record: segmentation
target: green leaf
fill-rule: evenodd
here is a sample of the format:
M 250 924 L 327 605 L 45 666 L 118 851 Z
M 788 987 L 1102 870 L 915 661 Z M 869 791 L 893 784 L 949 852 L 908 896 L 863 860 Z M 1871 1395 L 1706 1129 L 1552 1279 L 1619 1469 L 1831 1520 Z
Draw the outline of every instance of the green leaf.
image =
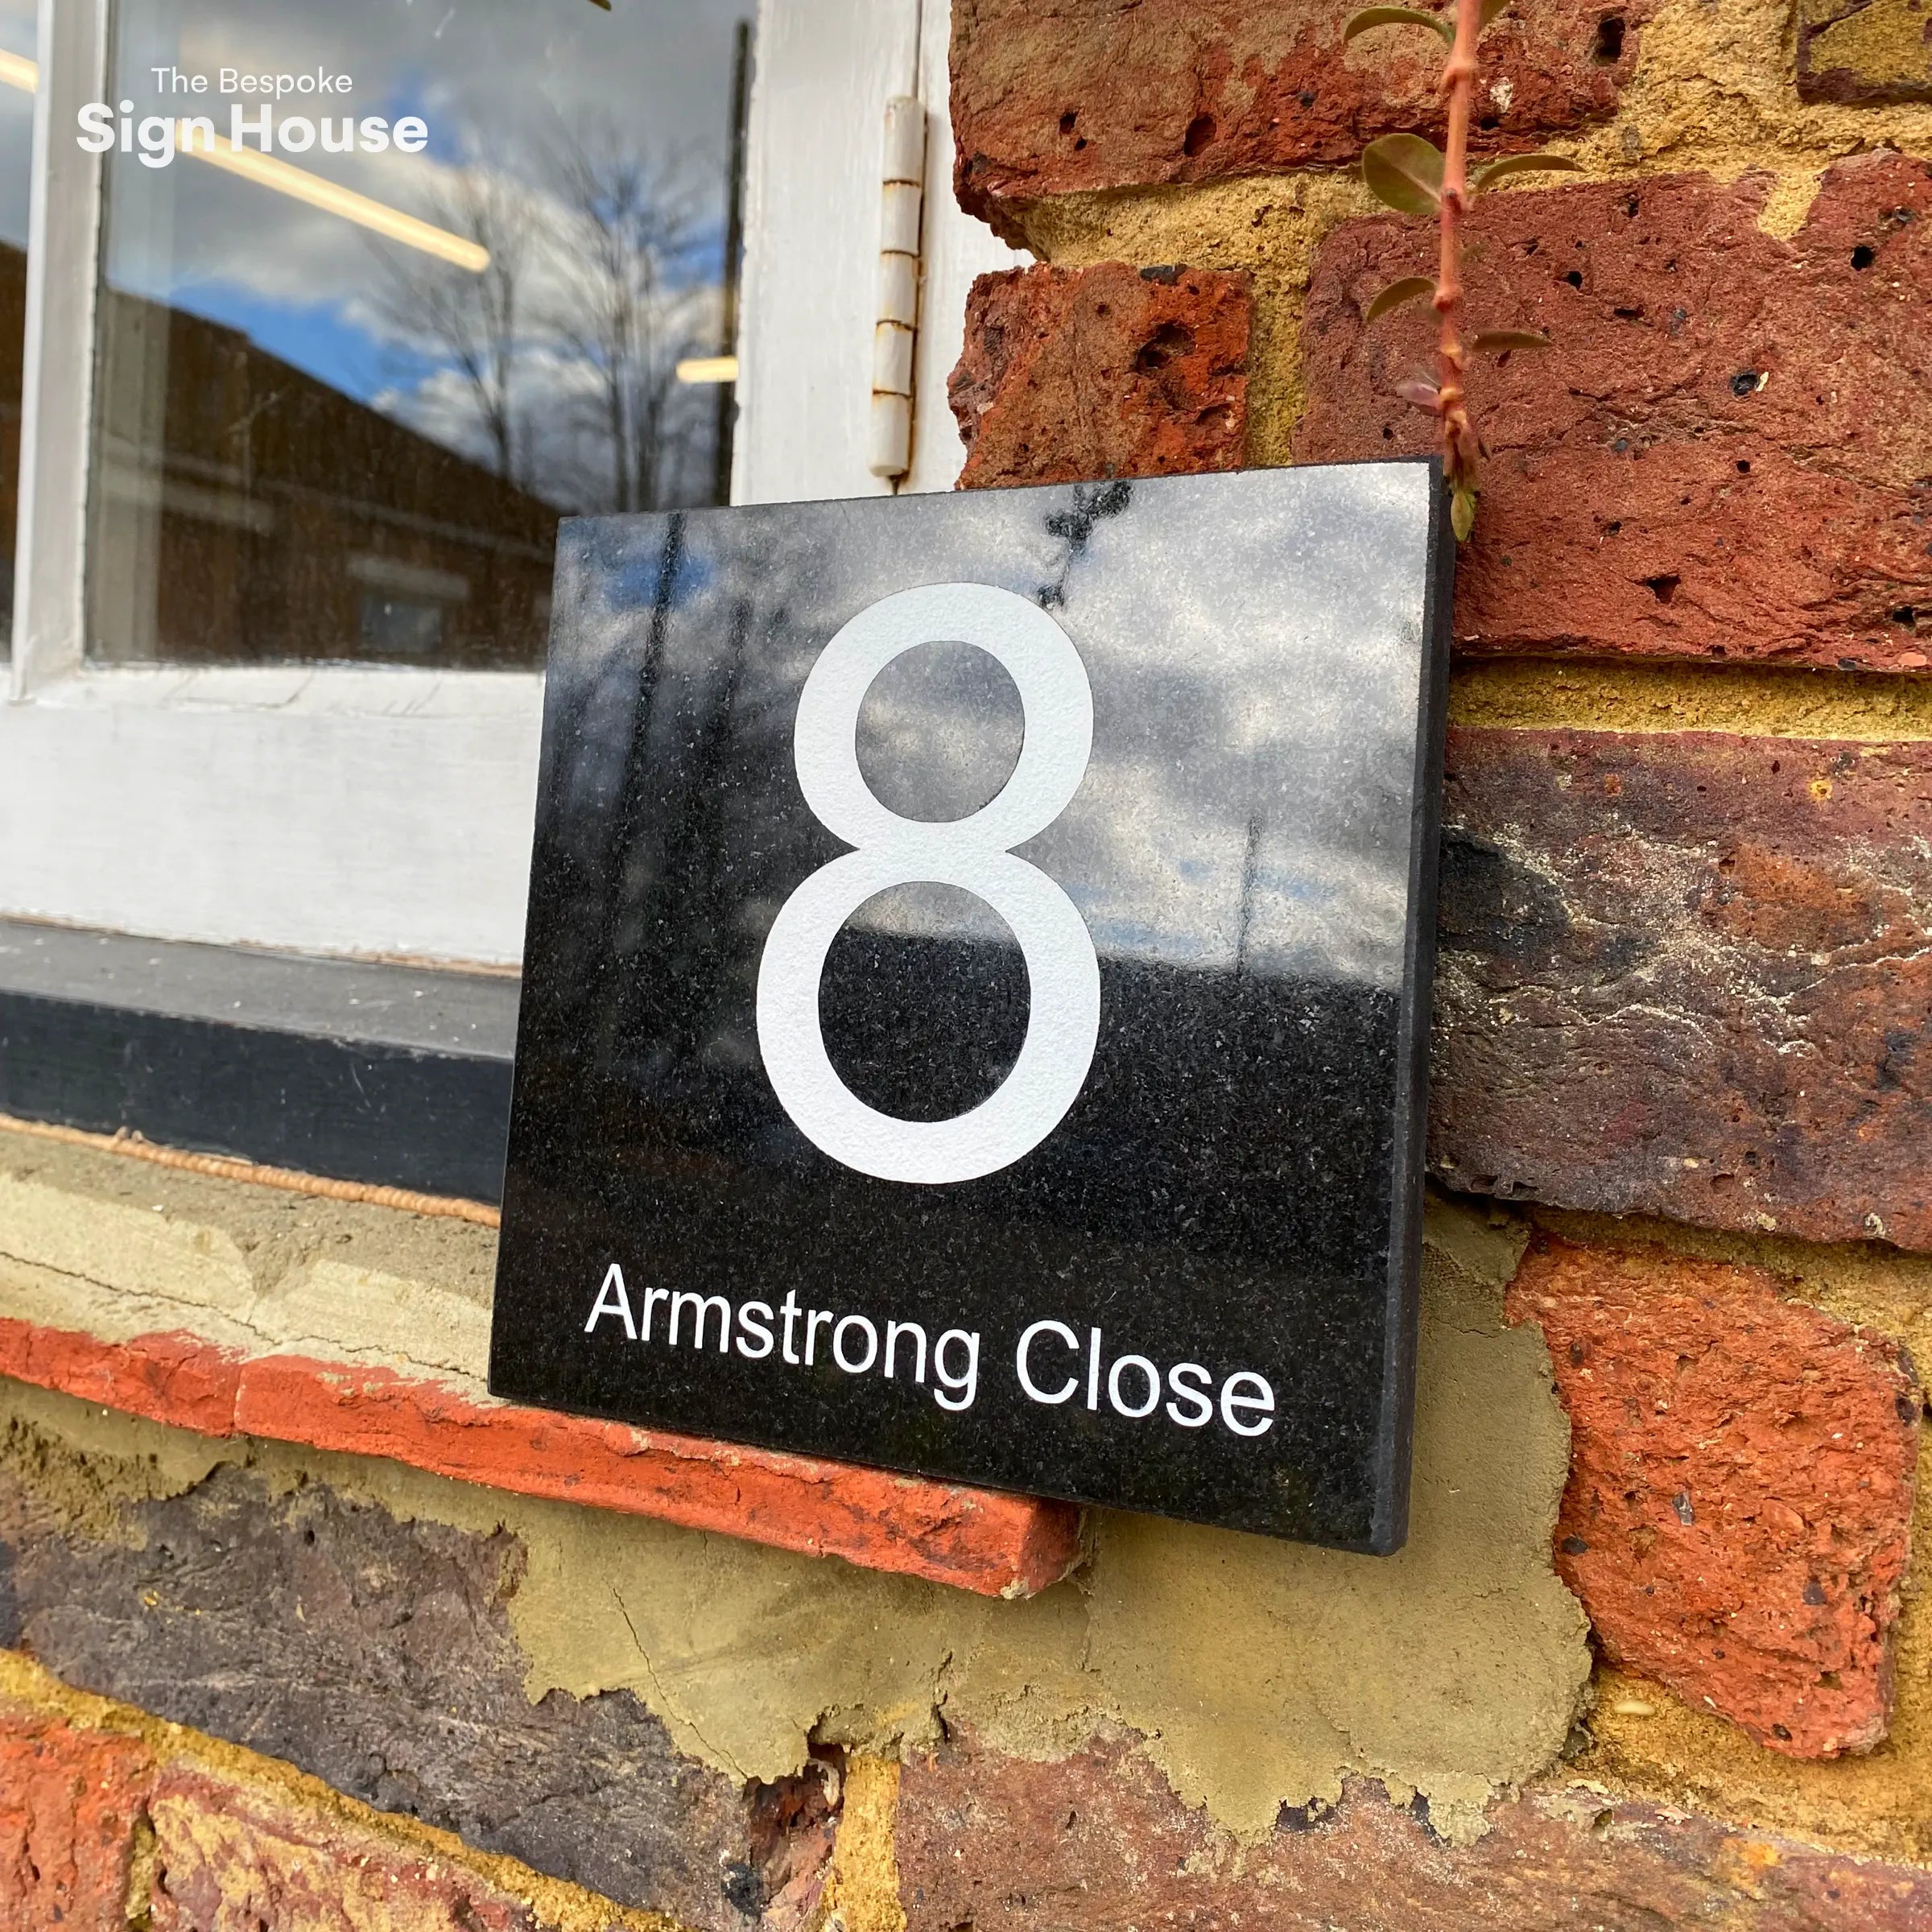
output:
M 1571 159 L 1554 155 L 1534 153 L 1505 156 L 1478 169 L 1472 179 L 1472 192 L 1481 190 L 1496 180 L 1513 175 L 1534 171 L 1583 171 L 1579 163 Z
M 612 0 L 591 0 L 591 3 L 607 11 L 612 10 Z
M 1471 346 L 1479 353 L 1501 354 L 1514 350 L 1546 349 L 1552 346 L 1551 339 L 1541 332 L 1518 330 L 1482 331 L 1474 336 Z
M 1511 0 L 1483 0 L 1480 17 L 1479 32 L 1486 28 L 1504 13 L 1511 3 Z
M 1451 506 L 1451 525 L 1458 543 L 1468 541 L 1472 531 L 1476 506 L 1476 492 L 1464 485 L 1457 485 L 1452 493 Z
M 1363 181 L 1377 199 L 1400 213 L 1423 216 L 1434 214 L 1439 204 L 1444 163 L 1442 153 L 1425 138 L 1409 133 L 1385 136 L 1370 144 L 1363 152 L 1360 163 Z
M 1447 43 L 1453 43 L 1454 29 L 1452 22 L 1443 16 L 1410 7 L 1395 6 L 1375 6 L 1353 14 L 1345 27 L 1344 38 L 1345 45 L 1362 33 L 1382 25 L 1407 24 L 1425 27 L 1439 34 Z
M 1372 323 L 1383 315 L 1415 300 L 1433 295 L 1435 284 L 1430 278 L 1417 276 L 1402 279 L 1386 287 L 1376 295 L 1364 315 L 1364 324 Z

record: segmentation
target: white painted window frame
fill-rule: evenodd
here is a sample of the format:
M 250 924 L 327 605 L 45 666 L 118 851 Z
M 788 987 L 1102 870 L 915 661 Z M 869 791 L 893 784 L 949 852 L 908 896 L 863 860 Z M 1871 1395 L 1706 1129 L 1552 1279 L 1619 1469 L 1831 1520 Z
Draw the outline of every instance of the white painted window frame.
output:
M 520 956 L 542 704 L 541 675 L 345 667 L 97 667 L 85 661 L 85 577 L 93 320 L 103 167 L 72 138 L 77 109 L 105 96 L 110 0 L 40 0 L 13 654 L 7 703 L 0 705 L 0 911 L 152 935 L 324 952 L 507 964 Z M 894 94 L 919 95 L 931 113 L 912 469 L 901 488 L 950 488 L 961 456 L 944 396 L 972 274 L 1017 260 L 952 201 L 947 117 L 947 0 L 759 0 L 750 125 L 734 502 L 799 500 L 887 493 L 867 466 L 883 114 Z

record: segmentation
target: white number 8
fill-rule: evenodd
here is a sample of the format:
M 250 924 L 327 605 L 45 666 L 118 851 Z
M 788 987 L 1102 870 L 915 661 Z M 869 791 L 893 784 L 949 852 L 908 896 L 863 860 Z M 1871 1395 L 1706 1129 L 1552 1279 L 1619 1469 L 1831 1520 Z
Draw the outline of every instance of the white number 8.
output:
M 1092 700 L 1087 675 L 1072 642 L 1051 616 L 1017 593 L 986 585 L 951 583 L 889 595 L 854 616 L 831 638 L 805 680 L 793 734 L 796 774 L 807 806 L 827 829 L 855 848 L 803 881 L 778 910 L 761 958 L 756 1001 L 758 1034 L 768 1076 L 788 1116 L 816 1147 L 846 1166 L 881 1179 L 919 1183 L 959 1183 L 992 1173 L 1023 1157 L 1050 1133 L 1080 1093 L 1092 1061 L 1100 1020 L 1100 980 L 1095 947 L 1077 909 L 1059 885 L 1009 849 L 1042 831 L 1067 807 L 1084 778 L 1092 744 Z M 851 1093 L 829 1062 L 819 1022 L 819 985 L 829 947 L 848 917 L 875 894 L 914 881 L 944 883 L 974 894 L 1000 914 L 1018 942 L 1028 972 L 1030 1009 L 1023 1046 L 1005 1082 L 980 1104 L 950 1121 L 907 1122 L 877 1112 Z M 1016 768 L 997 795 L 966 819 L 934 824 L 904 819 L 873 795 L 857 765 L 856 735 L 861 700 L 880 671 L 905 651 L 939 641 L 968 642 L 993 656 L 1010 675 L 1022 698 L 1025 736 Z

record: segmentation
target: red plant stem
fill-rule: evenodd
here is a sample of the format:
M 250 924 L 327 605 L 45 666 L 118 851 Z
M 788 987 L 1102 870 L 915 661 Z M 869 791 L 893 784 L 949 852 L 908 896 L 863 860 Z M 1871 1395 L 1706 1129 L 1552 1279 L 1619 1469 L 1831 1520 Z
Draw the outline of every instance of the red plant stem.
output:
M 1466 358 L 1461 334 L 1463 290 L 1461 273 L 1461 223 L 1467 208 L 1467 149 L 1475 83 L 1481 0 L 1456 0 L 1455 38 L 1441 76 L 1448 109 L 1439 221 L 1439 264 L 1434 305 L 1440 317 L 1437 411 L 1441 419 L 1445 473 L 1452 485 L 1473 489 L 1479 448 L 1466 407 Z

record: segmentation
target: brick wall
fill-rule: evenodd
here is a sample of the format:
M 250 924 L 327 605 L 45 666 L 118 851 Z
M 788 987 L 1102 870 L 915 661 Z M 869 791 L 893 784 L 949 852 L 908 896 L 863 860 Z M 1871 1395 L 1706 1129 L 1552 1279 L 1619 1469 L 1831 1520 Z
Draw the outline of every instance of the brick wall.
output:
M 1554 348 L 1482 369 L 1474 407 L 1489 455 L 1479 526 L 1459 568 L 1430 1155 L 1437 1191 L 1414 1544 L 1385 1563 L 1147 1523 L 1090 1522 L 1088 1568 L 1065 1585 L 1068 1526 L 948 1493 L 917 1521 L 782 1458 L 714 1459 L 489 1406 L 473 1373 L 490 1260 L 488 1233 L 0 1138 L 0 1923 L 118 1932 L 1046 1932 L 1136 1924 L 1418 1932 L 1598 1927 L 1899 1928 L 1932 1922 L 1932 1434 L 1921 1426 L 1932 1323 L 1932 62 L 1917 0 L 1519 0 L 1488 43 L 1476 141 L 1488 152 L 1554 144 L 1583 172 L 1525 181 L 1479 204 L 1471 244 L 1475 319 L 1546 328 Z M 1426 259 L 1426 233 L 1376 209 L 1348 169 L 1366 140 L 1436 120 L 1428 38 L 1387 29 L 1341 49 L 1342 7 L 1305 0 L 954 0 L 953 102 L 960 199 L 1039 262 L 976 287 L 953 393 L 972 486 L 1381 456 L 1423 448 L 1427 428 L 1389 390 L 1426 353 L 1418 315 L 1364 326 L 1372 291 Z
M 0 1657 L 0 1922 L 23 1932 L 671 1932 L 676 1922 L 658 1913 L 630 1911 L 500 1857 L 477 1852 L 453 1835 L 377 1813 L 286 1766 L 99 1698 L 80 1695 L 20 1659 Z
M 1932 43 L 1917 11 L 1521 1 L 1484 43 L 1475 143 L 1490 152 L 1552 146 L 1583 166 L 1480 199 L 1469 227 L 1472 323 L 1544 330 L 1554 347 L 1480 365 L 1472 390 L 1487 458 L 1477 530 L 1459 559 L 1430 1137 L 1430 1169 L 1443 1188 L 1511 1205 L 1534 1232 L 1509 1295 L 1509 1319 L 1542 1328 L 1573 1436 L 1554 1561 L 1591 1617 L 1598 1697 L 1575 1743 L 1610 1791 L 1852 1848 L 1932 1860 L 1932 1641 L 1913 1596 L 1924 1362 L 1932 1332 Z M 952 95 L 960 199 L 1043 260 L 976 286 L 953 394 L 974 485 L 1422 453 L 1435 425 L 1393 391 L 1431 362 L 1426 308 L 1367 324 L 1366 305 L 1388 281 L 1433 267 L 1433 229 L 1381 211 L 1345 171 L 1366 141 L 1397 127 L 1438 133 L 1430 37 L 1389 27 L 1341 50 L 1342 6 L 957 0 Z M 1350 1794 L 1316 1851 L 1278 1851 L 1303 1924 L 1328 1886 L 1348 1925 L 1578 1923 L 1534 1885 L 1630 1888 L 1598 1923 L 1675 1922 L 1739 1909 L 1749 1924 L 1891 1924 L 1876 1894 L 1805 1896 L 1798 1861 L 1766 1855 L 1794 1892 L 1761 1891 L 1699 1818 L 1604 1815 L 1587 1847 L 1517 1808 L 1484 1852 L 1425 1858 L 1364 1793 Z M 1011 1831 L 1024 1872 L 989 1889 L 947 1879 L 926 1818 L 907 1827 L 956 1913 L 1014 1926 L 1060 1922 L 1021 1897 L 1158 1831 L 1162 1802 L 1095 1765 L 1106 1799 L 1058 1835 L 1018 1822 L 1053 1782 L 1033 1772 L 942 1765 L 907 1781 L 954 1826 Z M 1510 1905 L 1470 1903 L 1505 1870 L 1524 1889 Z M 1202 1893 L 1148 1874 L 1148 1909 Z

